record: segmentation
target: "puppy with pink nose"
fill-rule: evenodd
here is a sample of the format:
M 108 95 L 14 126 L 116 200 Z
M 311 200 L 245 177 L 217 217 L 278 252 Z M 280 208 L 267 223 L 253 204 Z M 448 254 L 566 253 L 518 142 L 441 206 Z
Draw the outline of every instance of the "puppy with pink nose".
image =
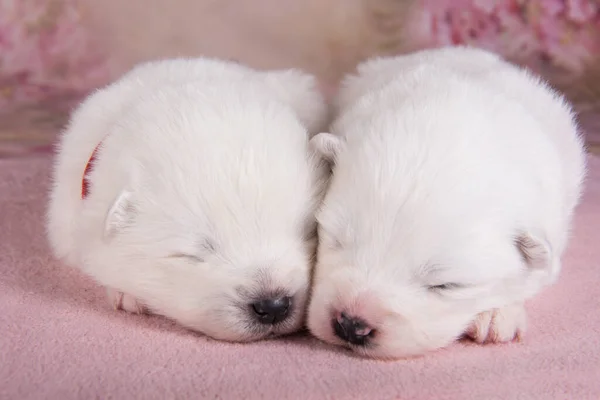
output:
M 309 330 L 325 342 L 348 347 L 362 356 L 390 359 L 419 355 L 446 346 L 465 335 L 480 343 L 511 341 L 522 336 L 526 326 L 525 302 L 557 279 L 569 235 L 573 211 L 578 203 L 585 172 L 584 148 L 569 104 L 540 79 L 484 50 L 457 47 L 422 51 L 410 55 L 370 60 L 359 66 L 357 73 L 345 79 L 338 97 L 331 133 L 322 133 L 312 138 L 311 145 L 330 162 L 333 170 L 326 196 L 316 217 L 319 225 L 319 242 L 308 319 Z

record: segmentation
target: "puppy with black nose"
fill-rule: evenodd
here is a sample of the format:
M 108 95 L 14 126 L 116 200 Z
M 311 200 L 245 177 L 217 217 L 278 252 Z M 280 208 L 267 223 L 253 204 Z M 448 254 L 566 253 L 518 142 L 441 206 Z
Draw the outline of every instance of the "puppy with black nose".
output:
M 234 63 L 202 58 L 158 61 L 138 66 L 116 82 L 92 94 L 75 112 L 60 141 L 48 214 L 48 236 L 56 256 L 79 268 L 108 288 L 109 301 L 117 308 L 133 312 L 149 312 L 167 316 L 187 327 L 222 340 L 248 341 L 291 332 L 302 326 L 310 279 L 311 264 L 316 244 L 315 210 L 320 201 L 328 171 L 309 148 L 310 134 L 318 130 L 326 117 L 326 109 L 313 77 L 297 70 L 259 71 Z
M 512 341 L 525 331 L 525 301 L 556 280 L 561 267 L 561 257 L 567 245 L 573 212 L 579 200 L 585 165 L 583 146 L 570 106 L 540 79 L 486 51 L 459 47 L 422 51 L 410 55 L 370 60 L 359 66 L 357 74 L 347 77 L 339 94 L 332 132 L 316 135 L 311 143 L 333 166 L 333 176 L 318 215 L 319 241 L 313 289 L 308 314 L 308 326 L 312 333 L 324 341 L 349 347 L 361 355 L 378 358 L 396 358 L 417 355 L 445 346 L 465 334 L 480 343 Z

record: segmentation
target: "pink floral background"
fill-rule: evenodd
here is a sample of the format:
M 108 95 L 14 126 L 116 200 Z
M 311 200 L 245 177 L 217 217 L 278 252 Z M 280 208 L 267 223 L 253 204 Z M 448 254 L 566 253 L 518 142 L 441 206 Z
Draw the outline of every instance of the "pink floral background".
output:
M 567 74 L 581 74 L 587 65 L 600 55 L 600 3 L 596 0 L 422 0 L 419 11 L 421 19 L 420 34 L 426 46 L 438 46 L 458 44 L 470 44 L 499 53 L 517 62 L 526 64 L 543 72 L 544 67 L 556 68 Z
M 79 7 L 85 0 L 1 0 L 0 5 L 0 155 L 13 154 L 38 148 L 47 149 L 53 135 L 64 122 L 64 117 L 74 102 L 89 91 L 113 78 L 107 63 L 111 55 L 110 48 L 102 48 L 102 37 L 92 34 L 84 19 L 86 13 Z M 457 44 L 470 44 L 497 52 L 513 61 L 530 67 L 554 80 L 577 78 L 591 68 L 600 69 L 600 0 L 415 0 L 415 6 L 405 20 L 406 48 L 433 47 Z M 365 52 L 379 53 L 388 51 L 374 48 Z
M 593 0 L 419 0 L 415 11 L 418 24 L 412 24 L 408 35 L 424 47 L 458 44 L 471 44 L 492 50 L 520 63 L 524 63 L 542 71 L 549 66 L 571 74 L 581 73 L 587 64 L 600 55 L 600 2 Z M 0 3 L 0 110 L 11 104 L 35 101 L 57 94 L 78 94 L 104 83 L 109 77 L 100 51 L 81 23 L 82 13 L 76 0 L 5 0 Z

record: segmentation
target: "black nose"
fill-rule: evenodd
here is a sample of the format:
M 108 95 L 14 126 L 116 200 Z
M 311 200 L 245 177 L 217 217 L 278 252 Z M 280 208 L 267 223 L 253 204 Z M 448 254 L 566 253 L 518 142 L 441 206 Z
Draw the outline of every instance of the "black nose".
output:
M 333 328 L 336 336 L 345 341 L 351 344 L 361 346 L 366 344 L 368 339 L 372 336 L 373 331 L 366 323 L 359 319 L 349 317 L 342 312 L 338 317 L 333 319 Z
M 251 304 L 252 308 L 259 322 L 265 324 L 274 324 L 285 320 L 289 315 L 291 303 L 291 297 L 281 297 L 279 298 L 264 299 Z

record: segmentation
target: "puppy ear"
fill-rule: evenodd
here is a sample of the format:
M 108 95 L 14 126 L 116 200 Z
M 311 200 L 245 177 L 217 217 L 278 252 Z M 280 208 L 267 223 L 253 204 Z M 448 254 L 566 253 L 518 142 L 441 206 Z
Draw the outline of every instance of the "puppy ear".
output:
M 109 210 L 105 219 L 104 233 L 104 237 L 111 237 L 133 223 L 136 211 L 132 199 L 132 193 L 124 190 L 118 196 Z
M 345 144 L 343 139 L 333 134 L 324 132 L 316 135 L 311 139 L 309 143 L 312 149 L 323 159 L 332 165 L 335 165 L 340 154 Z
M 537 270 L 550 270 L 552 263 L 552 259 L 550 246 L 545 240 L 537 238 L 528 233 L 520 233 L 515 239 L 515 244 L 524 262 L 530 269 Z
M 297 69 L 288 69 L 284 70 L 276 70 L 264 72 L 264 78 L 267 85 L 281 101 L 291 107 L 311 136 L 318 132 L 319 130 L 324 129 L 328 119 L 328 108 L 322 94 L 319 89 L 317 79 L 312 75 Z

